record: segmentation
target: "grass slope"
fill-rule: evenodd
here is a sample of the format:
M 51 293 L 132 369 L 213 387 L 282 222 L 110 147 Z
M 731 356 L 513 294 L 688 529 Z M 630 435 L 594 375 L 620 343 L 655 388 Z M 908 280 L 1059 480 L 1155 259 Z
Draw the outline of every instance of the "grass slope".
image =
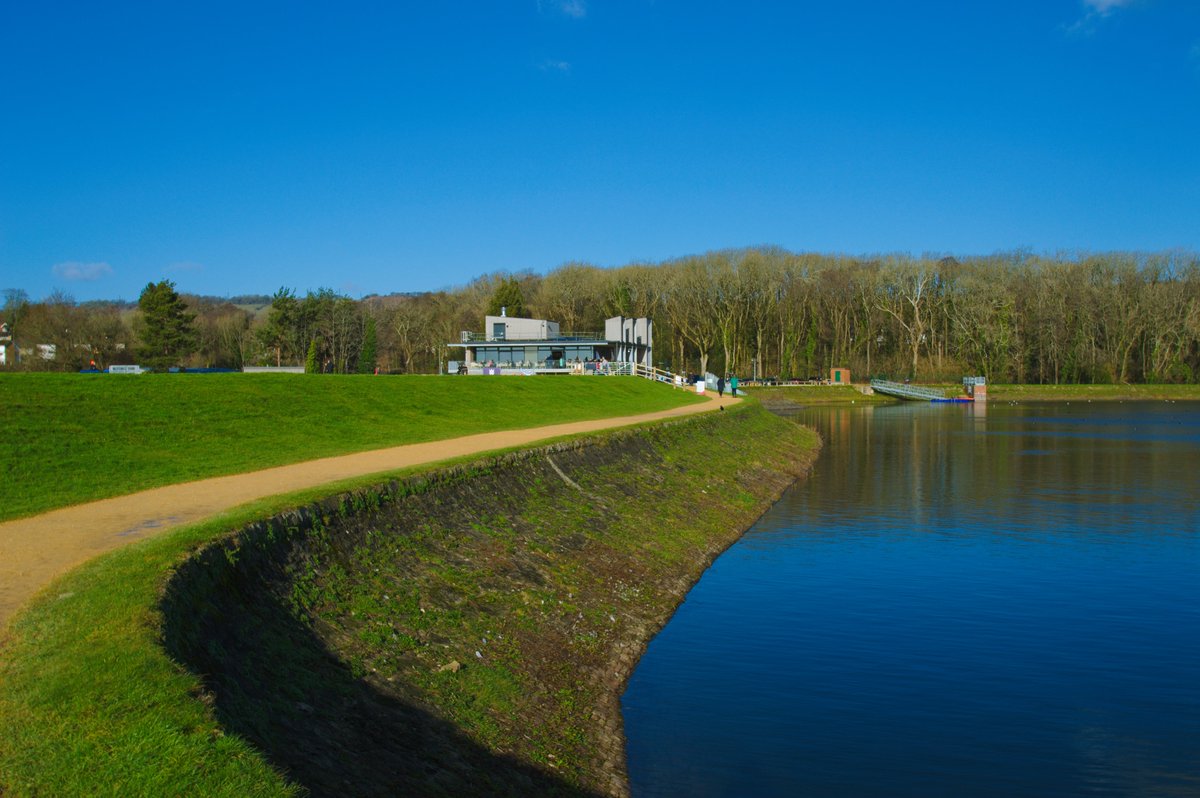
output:
M 760 387 L 756 386 L 746 389 L 747 396 L 761 400 L 765 405 L 780 404 L 813 405 L 836 404 L 884 404 L 895 403 L 894 399 L 878 394 L 865 395 L 852 386 L 790 386 Z
M 1083 401 L 1200 400 L 1200 385 L 1062 385 L 988 384 L 988 395 L 990 401 Z M 777 387 L 751 387 L 746 390 L 746 394 L 770 406 L 836 404 L 890 404 L 901 400 L 880 394 L 865 396 L 855 388 L 848 386 L 781 386 Z M 941 389 L 947 397 L 964 396 L 962 385 L 950 383 L 922 383 L 920 386 Z
M 988 386 L 989 401 L 1111 401 L 1164 400 L 1170 399 L 1184 401 L 1200 400 L 1200 385 L 1150 384 L 1138 385 L 1030 385 L 992 384 Z
M 0 776 L 0 795 L 25 796 L 141 795 L 280 796 L 296 795 L 246 741 L 225 734 L 201 699 L 197 679 L 171 661 L 161 649 L 155 607 L 162 578 L 186 550 L 223 531 L 230 522 L 252 520 L 252 514 L 177 531 L 92 562 L 61 579 L 12 622 L 0 659 Z
M 273 500 L 112 553 L 60 579 L 11 624 L 0 667 L 0 795 L 167 795 L 292 796 L 304 791 L 276 770 L 289 752 L 270 749 L 280 740 L 256 739 L 256 727 L 289 730 L 280 741 L 314 752 L 310 766 L 334 781 L 304 780 L 318 792 L 342 791 L 341 757 L 365 752 L 340 749 L 346 729 L 381 745 L 393 742 L 398 730 L 356 725 L 362 695 L 391 691 L 378 701 L 414 702 L 465 745 L 449 758 L 470 765 L 466 778 L 474 778 L 479 755 L 497 784 L 570 794 L 611 788 L 601 777 L 620 768 L 619 730 L 597 738 L 596 703 L 616 705 L 613 656 L 626 668 L 711 559 L 773 499 L 769 485 L 816 447 L 816 436 L 751 406 L 623 435 L 645 435 L 632 460 L 616 446 L 576 456 L 565 450 L 549 465 L 472 466 L 452 491 L 431 492 L 422 478 L 408 494 L 439 512 L 408 513 L 403 534 L 354 536 L 343 557 L 321 537 L 289 584 L 284 615 L 222 612 L 232 597 L 216 577 L 254 558 L 255 550 L 225 533 L 324 495 L 319 490 Z M 171 659 L 162 647 L 163 637 L 222 668 L 236 663 L 248 695 L 211 694 L 196 676 Z M 198 548 L 219 537 L 222 541 L 165 606 L 160 604 L 168 575 Z M 365 491 L 349 502 L 324 502 L 317 514 L 340 515 L 346 506 L 379 509 L 379 491 Z M 273 589 L 253 571 L 239 586 L 252 609 Z M 454 774 L 438 771 L 417 791 L 458 793 Z M 211 621 L 248 634 L 249 652 L 237 650 L 233 638 L 203 633 Z M 472 502 L 455 507 L 452 497 L 507 467 L 513 479 L 478 483 Z M 318 627 L 325 627 L 316 648 L 291 648 Z M 256 540 L 269 550 L 281 540 L 268 528 Z M 451 657 L 466 665 L 458 672 L 438 671 Z M 343 565 L 365 557 L 357 580 Z M 559 467 L 577 479 L 578 490 L 558 477 Z M 481 515 L 478 508 L 494 506 L 498 515 Z
M 499 430 L 658 411 L 696 400 L 695 396 L 641 379 L 287 375 L 146 375 L 0 374 L 0 407 L 4 407 L 5 429 L 0 441 L 0 520 L 163 485 L 365 450 Z

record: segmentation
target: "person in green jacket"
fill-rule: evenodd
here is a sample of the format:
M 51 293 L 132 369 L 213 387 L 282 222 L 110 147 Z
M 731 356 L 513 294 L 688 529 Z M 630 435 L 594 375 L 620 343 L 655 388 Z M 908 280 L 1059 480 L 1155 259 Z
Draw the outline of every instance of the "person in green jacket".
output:
M 738 379 L 735 374 L 734 376 L 731 376 L 730 380 L 731 396 L 737 396 L 738 383 Z

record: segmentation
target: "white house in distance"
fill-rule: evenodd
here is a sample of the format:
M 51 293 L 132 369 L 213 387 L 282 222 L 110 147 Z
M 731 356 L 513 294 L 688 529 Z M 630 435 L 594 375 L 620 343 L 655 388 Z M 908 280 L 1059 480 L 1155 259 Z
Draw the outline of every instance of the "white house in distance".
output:
M 599 371 L 623 371 L 621 364 L 652 366 L 652 321 L 647 318 L 612 317 L 606 320 L 604 332 L 561 332 L 559 323 L 546 320 L 508 317 L 503 308 L 500 316 L 485 316 L 485 332 L 462 331 L 460 341 L 448 345 L 462 351 L 462 360 L 450 362 L 450 373 L 491 374 L 571 373 L 593 373 Z

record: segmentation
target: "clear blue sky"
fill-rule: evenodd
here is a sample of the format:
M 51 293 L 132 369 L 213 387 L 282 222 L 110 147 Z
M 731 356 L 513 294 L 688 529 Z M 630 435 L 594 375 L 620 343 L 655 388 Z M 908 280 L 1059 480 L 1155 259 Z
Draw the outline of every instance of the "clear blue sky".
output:
M 0 14 L 0 288 L 23 288 L 36 299 L 59 287 L 78 299 L 135 298 L 147 282 L 170 278 L 184 291 L 220 295 L 329 287 L 354 295 L 446 288 L 494 270 L 547 270 L 572 259 L 610 266 L 738 246 L 773 243 L 797 251 L 983 254 L 1023 247 L 1036 251 L 1200 249 L 1200 3 L 1195 0 L 864 0 L 717 3 L 676 0 L 530 0 L 442 3 L 56 2 L 7 2 Z

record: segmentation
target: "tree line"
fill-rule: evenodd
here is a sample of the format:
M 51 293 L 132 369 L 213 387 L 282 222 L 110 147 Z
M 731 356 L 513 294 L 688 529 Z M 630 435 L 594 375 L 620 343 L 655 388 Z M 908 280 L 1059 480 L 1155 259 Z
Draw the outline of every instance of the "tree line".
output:
M 165 352 L 148 345 L 147 335 L 162 324 L 144 304 L 170 283 L 150 284 L 137 306 L 108 303 L 77 304 L 59 293 L 35 304 L 18 291 L 6 291 L 3 314 L 23 352 L 20 368 L 69 369 L 124 362 L 239 368 L 244 365 L 288 365 L 329 372 L 437 373 L 461 352 L 447 347 L 465 330 L 482 331 L 484 315 L 507 306 L 509 315 L 551 319 L 565 332 L 600 331 L 610 315 L 647 316 L 654 320 L 654 360 L 674 372 L 724 372 L 746 377 L 800 379 L 826 376 L 831 366 L 849 367 L 857 380 L 872 376 L 952 382 L 967 374 L 986 376 L 990 381 L 1031 383 L 1200 382 L 1200 260 L 1194 253 L 1115 253 L 1052 257 L 1020 251 L 983 257 L 851 257 L 796 253 L 777 248 L 745 248 L 611 268 L 570 262 L 544 275 L 528 272 L 487 274 L 461 287 L 435 292 L 351 298 L 325 288 L 302 296 L 284 287 L 257 305 L 183 294 L 174 312 L 183 329 L 183 349 Z M 54 345 L 54 357 L 35 356 L 38 345 Z

